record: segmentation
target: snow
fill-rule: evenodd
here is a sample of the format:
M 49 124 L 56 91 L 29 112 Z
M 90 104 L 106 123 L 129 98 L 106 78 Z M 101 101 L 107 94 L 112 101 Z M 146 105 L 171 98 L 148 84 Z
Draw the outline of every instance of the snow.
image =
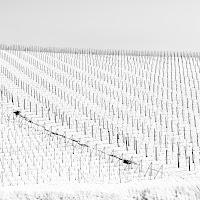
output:
M 178 56 L 145 56 L 120 56 L 61 54 L 19 51 L 0 51 L 0 69 L 1 91 L 0 114 L 1 118 L 0 129 L 0 185 L 0 199 L 61 199 L 65 198 L 86 199 L 190 199 L 199 198 L 200 163 L 199 144 L 200 113 L 199 108 L 199 81 L 200 75 L 198 58 L 183 56 L 180 63 Z M 13 114 L 15 110 L 20 110 L 20 115 Z M 129 164 L 125 163 L 124 159 L 129 160 Z M 192 62 L 195 67 L 190 67 Z
M 99 199 L 110 199 L 114 200 L 121 199 L 119 200 L 138 199 L 181 199 L 179 200 L 186 199 L 191 200 L 200 198 L 200 180 L 195 182 L 191 180 L 184 181 L 181 179 L 176 179 L 172 178 L 170 179 L 137 181 L 129 183 L 123 184 L 82 184 L 78 183 L 70 184 L 65 184 L 59 185 L 59 183 L 55 185 L 37 185 L 10 187 L 5 187 L 0 189 L 0 199 L 32 199 L 44 199 L 46 198 L 54 200 L 61 199 Z

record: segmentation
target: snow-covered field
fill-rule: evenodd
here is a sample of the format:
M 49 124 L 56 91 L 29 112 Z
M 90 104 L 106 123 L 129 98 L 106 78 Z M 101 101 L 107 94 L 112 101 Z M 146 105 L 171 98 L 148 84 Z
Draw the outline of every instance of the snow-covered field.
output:
M 150 190 L 160 195 L 169 190 L 169 195 L 173 195 L 180 184 L 185 184 L 182 194 L 190 188 L 194 195 L 198 193 L 198 186 L 200 162 L 199 148 L 200 120 L 200 58 L 198 54 L 180 53 L 169 53 L 114 52 L 114 54 L 92 50 L 70 50 L 66 53 L 56 53 L 52 51 L 34 51 L 22 50 L 0 50 L 0 78 L 1 102 L 0 113 L 1 117 L 0 132 L 0 185 L 5 192 L 7 187 L 29 187 L 33 189 L 32 184 L 39 188 L 43 185 L 55 184 L 62 188 L 68 188 L 79 183 L 78 188 L 90 187 L 91 183 L 94 188 L 110 191 L 109 195 L 114 194 L 119 195 L 111 198 L 116 199 L 124 199 L 123 194 L 129 199 L 138 190 L 138 195 L 144 195 L 141 184 L 150 187 L 154 184 L 157 189 Z M 168 186 L 174 181 L 173 189 Z M 189 184 L 193 181 L 193 185 Z M 122 190 L 126 192 L 118 192 Z
M 147 200 L 160 199 L 164 200 L 167 199 L 177 199 L 181 200 L 185 199 L 190 200 L 196 199 L 200 199 L 200 184 L 199 180 L 194 182 L 193 180 L 186 180 L 178 179 L 170 178 L 172 179 L 148 180 L 138 181 L 134 181 L 130 183 L 110 184 L 105 184 L 77 183 L 54 185 L 48 185 L 42 184 L 38 185 L 22 186 L 8 187 L 0 188 L 0 199 L 4 200 L 31 199 L 29 200 L 42 199 L 50 199 L 54 200 L 63 199 L 73 199 L 82 200 L 89 199 L 94 200 L 98 199 L 106 200 L 104 199 L 123 200 L 136 199 L 138 200 L 143 199 L 141 200 L 149 199 Z

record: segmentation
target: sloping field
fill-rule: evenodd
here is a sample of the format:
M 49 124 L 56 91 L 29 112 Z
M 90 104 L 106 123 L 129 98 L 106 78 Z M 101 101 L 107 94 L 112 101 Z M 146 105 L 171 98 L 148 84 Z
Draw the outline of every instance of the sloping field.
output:
M 200 163 L 199 156 L 200 112 L 200 60 L 198 54 L 165 52 L 145 52 L 62 49 L 27 48 L 19 46 L 15 47 L 1 46 L 0 55 L 0 98 L 1 102 L 0 113 L 1 118 L 0 131 L 0 183 L 2 187 L 22 185 L 43 184 L 90 183 L 128 183 L 138 180 L 172 178 L 177 179 L 198 180 Z

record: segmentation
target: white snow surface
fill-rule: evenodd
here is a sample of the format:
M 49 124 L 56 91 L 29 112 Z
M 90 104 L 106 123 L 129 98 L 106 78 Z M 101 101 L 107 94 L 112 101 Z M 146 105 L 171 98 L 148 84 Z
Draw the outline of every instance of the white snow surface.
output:
M 93 63 L 76 55 L 56 55 L 36 53 L 0 51 L 1 71 L 0 75 L 1 83 L 1 100 L 8 103 L 7 109 L 2 102 L 0 113 L 1 117 L 0 132 L 0 181 L 3 185 L 0 189 L 0 200 L 19 199 L 56 199 L 93 199 L 179 199 L 200 199 L 200 169 L 199 162 L 200 158 L 199 149 L 200 111 L 199 113 L 200 91 L 199 82 L 200 78 L 199 59 L 183 57 L 181 63 L 177 56 L 172 57 L 126 58 L 127 62 L 119 57 L 118 63 L 114 62 L 115 58 L 104 56 L 92 57 L 93 61 L 97 60 L 100 64 Z M 123 158 L 132 159 L 137 163 L 139 167 L 130 171 L 130 175 L 120 164 L 116 168 L 114 163 L 100 155 L 90 155 L 79 149 L 74 153 L 74 141 L 69 148 L 69 153 L 64 154 L 64 145 L 58 145 L 59 140 L 50 140 L 48 134 L 38 131 L 29 121 L 10 115 L 17 110 L 33 122 L 59 134 L 67 131 L 67 136 L 77 140 L 81 139 L 81 144 L 88 144 L 91 150 L 95 145 L 98 150 L 110 147 L 104 151 L 110 156 L 112 150 L 118 156 L 123 154 Z M 67 182 L 65 180 L 75 181 L 79 180 L 79 172 L 90 181 L 97 181 L 85 183 Z M 142 170 L 142 177 L 148 178 L 147 171 L 152 180 L 134 180 Z M 100 180 L 106 181 L 111 171 L 112 184 L 105 183 L 99 184 Z M 114 136 L 109 143 L 107 130 L 113 130 Z M 117 183 L 123 177 L 125 182 L 130 177 L 129 183 Z M 76 77 L 75 72 L 83 75 L 81 80 Z M 48 87 L 51 82 L 58 91 Z M 157 70 L 158 59 L 162 65 L 159 64 L 161 70 Z M 92 164 L 88 165 L 88 158 L 92 158 Z M 59 96 L 58 90 L 64 95 L 64 99 Z M 18 184 L 18 186 L 7 186 L 7 184 Z M 78 65 L 77 59 L 85 65 Z M 22 82 L 26 84 L 26 88 L 22 87 Z M 15 111 L 12 106 L 19 107 Z M 128 137 L 131 144 L 126 143 Z M 78 86 L 75 91 L 73 84 Z M 103 74 L 107 74 L 107 79 L 105 78 Z M 130 135 L 120 134 L 126 132 Z M 122 172 L 127 176 L 121 176 Z M 160 177 L 166 178 L 154 180 Z M 47 181 L 43 185 L 41 181 Z M 92 114 L 88 115 L 89 109 Z M 34 182 L 40 183 L 35 186 Z M 65 151 L 67 146 L 65 141 Z M 65 115 L 65 124 L 61 126 L 64 122 Z M 16 80 L 12 78 L 16 76 Z
M 122 200 L 131 199 L 179 199 L 181 200 L 186 199 L 190 200 L 195 199 L 200 199 L 200 180 L 195 181 L 190 179 L 186 180 L 181 179 L 167 178 L 169 179 L 149 180 L 145 180 L 137 181 L 129 183 L 113 184 L 87 184 L 83 183 L 63 184 L 47 185 L 43 184 L 37 185 L 17 186 L 13 186 L 0 188 L 0 200 L 23 199 L 28 199 L 32 200 L 37 199 L 50 199 L 54 200 L 61 199 L 78 199 L 82 200 L 87 199 L 112 199 L 117 200 L 124 199 Z

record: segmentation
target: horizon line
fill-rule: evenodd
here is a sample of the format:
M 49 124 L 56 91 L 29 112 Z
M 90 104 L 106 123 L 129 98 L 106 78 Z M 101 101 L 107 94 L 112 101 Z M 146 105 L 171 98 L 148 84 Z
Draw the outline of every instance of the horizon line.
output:
M 195 57 L 200 58 L 200 52 L 182 51 L 163 51 L 143 50 L 135 50 L 115 49 L 105 49 L 83 48 L 65 47 L 67 48 L 57 47 L 46 47 L 38 46 L 12 45 L 0 44 L 0 50 L 22 51 L 29 51 L 40 52 L 59 53 L 79 54 L 84 54 L 103 55 L 111 55 L 130 56 L 146 56 L 165 57 Z

